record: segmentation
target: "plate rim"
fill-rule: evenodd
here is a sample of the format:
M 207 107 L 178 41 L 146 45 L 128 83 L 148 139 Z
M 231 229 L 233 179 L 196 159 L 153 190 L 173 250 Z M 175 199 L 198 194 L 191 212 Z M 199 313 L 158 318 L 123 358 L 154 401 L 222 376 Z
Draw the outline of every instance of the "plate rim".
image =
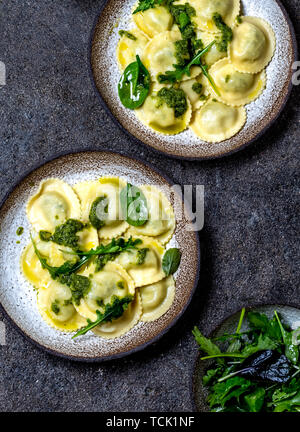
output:
M 224 153 L 212 156 L 185 156 L 175 155 L 164 150 L 153 147 L 149 144 L 146 144 L 126 129 L 111 111 L 103 98 L 96 84 L 93 72 L 92 61 L 92 50 L 95 31 L 101 15 L 110 0 L 105 0 L 99 9 L 94 20 L 88 41 L 87 48 L 88 74 L 93 88 L 98 97 L 100 104 L 102 107 L 112 120 L 125 135 L 134 141 L 136 145 L 141 145 L 148 149 L 152 149 L 155 153 L 166 156 L 173 159 L 191 161 L 202 161 L 217 160 L 226 157 L 228 157 L 238 152 L 243 150 L 258 140 L 262 136 L 272 127 L 283 111 L 291 94 L 293 87 L 292 79 L 293 71 L 291 68 L 289 78 L 289 83 L 286 95 L 279 108 L 265 127 L 252 139 L 240 146 Z M 293 60 L 296 61 L 298 57 L 298 47 L 295 29 L 293 24 L 281 0 L 273 0 L 279 6 L 283 13 L 288 24 L 292 41 Z
M 195 380 L 196 371 L 200 356 L 200 353 L 196 346 L 197 351 L 195 356 L 193 360 L 193 365 L 192 370 L 190 376 L 189 386 L 189 390 L 190 398 L 192 406 L 192 412 L 204 412 L 198 410 L 195 393 L 196 394 L 195 386 L 196 388 L 196 378 Z M 262 302 L 258 303 L 252 303 L 246 307 L 245 305 L 246 312 L 259 308 L 264 307 L 288 307 L 296 309 L 300 312 L 300 305 L 294 302 L 280 303 L 275 304 L 267 302 L 266 303 Z M 239 307 L 234 309 L 234 311 L 230 313 L 226 313 L 225 317 L 210 331 L 207 337 L 210 337 L 216 332 L 225 324 L 228 319 L 242 311 L 243 307 Z
M 191 302 L 199 283 L 201 264 L 201 251 L 199 233 L 194 231 L 195 244 L 197 252 L 197 265 L 194 283 L 193 287 L 190 293 L 189 298 L 183 309 L 174 318 L 167 327 L 154 337 L 148 341 L 128 351 L 110 355 L 103 357 L 90 357 L 76 356 L 63 353 L 47 347 L 33 339 L 26 332 L 22 330 L 6 310 L 0 301 L 0 311 L 5 319 L 27 340 L 43 351 L 54 356 L 73 361 L 87 363 L 101 363 L 129 356 L 143 350 L 154 343 L 158 342 L 183 316 Z M 138 156 L 134 157 L 123 152 L 118 152 L 107 149 L 100 150 L 95 147 L 91 147 L 83 150 L 67 151 L 63 151 L 55 154 L 55 156 L 51 156 L 44 161 L 35 163 L 32 168 L 26 170 L 11 186 L 0 202 L 0 211 L 13 191 L 32 173 L 45 165 L 63 157 L 76 155 L 84 153 L 101 153 L 120 156 L 128 159 L 132 161 L 136 161 L 150 169 L 163 178 L 171 186 L 175 184 L 173 180 L 169 176 Z M 188 211 L 191 212 L 189 203 L 184 203 Z

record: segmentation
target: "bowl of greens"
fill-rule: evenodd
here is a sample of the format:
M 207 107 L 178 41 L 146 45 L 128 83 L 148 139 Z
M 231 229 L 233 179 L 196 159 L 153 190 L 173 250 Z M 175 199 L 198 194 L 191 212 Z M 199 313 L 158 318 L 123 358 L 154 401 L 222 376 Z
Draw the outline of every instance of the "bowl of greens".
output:
M 300 310 L 294 307 L 277 305 L 269 305 L 250 308 L 245 308 L 226 319 L 209 337 L 205 337 L 196 326 L 193 333 L 199 349 L 192 380 L 192 391 L 196 411 L 231 412 L 300 412 Z

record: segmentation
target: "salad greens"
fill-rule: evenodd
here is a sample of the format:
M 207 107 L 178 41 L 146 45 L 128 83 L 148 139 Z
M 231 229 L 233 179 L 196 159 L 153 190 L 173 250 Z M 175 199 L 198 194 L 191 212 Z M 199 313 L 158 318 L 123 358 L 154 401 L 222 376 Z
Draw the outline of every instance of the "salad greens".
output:
M 207 387 L 209 391 L 207 401 L 212 411 L 221 412 L 258 412 L 262 411 L 275 412 L 289 411 L 294 412 L 300 412 L 300 375 L 299 348 L 298 337 L 294 337 L 299 333 L 299 329 L 293 330 L 283 322 L 276 310 L 270 319 L 264 314 L 253 312 L 247 312 L 249 331 L 242 331 L 242 327 L 246 314 L 243 308 L 236 332 L 232 334 L 225 333 L 221 336 L 213 339 L 204 337 L 197 327 L 192 331 L 200 350 L 206 354 L 201 360 L 209 359 L 212 363 L 203 378 L 203 385 Z
M 122 103 L 125 107 L 133 110 L 139 108 L 144 102 L 149 93 L 150 89 L 150 74 L 141 61 L 139 56 L 137 54 L 136 61 L 127 66 L 119 82 L 118 87 L 118 91 L 119 97 Z

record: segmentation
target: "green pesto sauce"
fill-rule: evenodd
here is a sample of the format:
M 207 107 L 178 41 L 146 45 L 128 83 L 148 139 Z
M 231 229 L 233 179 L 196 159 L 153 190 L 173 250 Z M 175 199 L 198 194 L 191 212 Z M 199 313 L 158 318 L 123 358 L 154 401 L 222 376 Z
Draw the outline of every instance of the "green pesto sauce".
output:
M 52 241 L 60 245 L 72 248 L 73 249 L 78 249 L 79 236 L 77 236 L 77 232 L 84 230 L 85 225 L 81 222 L 77 220 L 73 219 L 69 219 L 63 224 L 55 228 L 55 231 L 53 235 L 49 232 L 45 231 L 40 231 L 39 236 L 42 241 Z
M 187 111 L 188 107 L 186 96 L 183 90 L 181 89 L 177 89 L 173 87 L 170 88 L 164 87 L 157 94 L 161 101 L 167 104 L 170 108 L 174 108 L 175 117 L 177 118 L 182 116 Z
M 115 260 L 118 254 L 116 253 L 108 253 L 110 254 L 99 255 L 96 257 L 95 262 L 96 266 L 95 267 L 95 271 L 98 272 L 102 270 L 107 263 L 107 262 Z
M 60 312 L 60 309 L 58 300 L 56 300 L 52 303 L 51 308 L 52 312 L 54 312 L 57 316 Z
M 98 298 L 97 297 L 96 302 L 99 307 L 104 307 L 104 303 L 103 299 Z
M 20 244 L 20 241 L 16 241 L 16 244 Z
M 23 234 L 24 230 L 24 228 L 20 226 L 21 227 L 18 227 L 17 231 L 16 229 L 16 234 L 19 236 Z
M 139 249 L 137 253 L 137 263 L 138 265 L 142 265 L 145 261 L 146 256 L 148 251 L 149 251 L 149 248 L 141 248 L 143 249 Z
M 70 288 L 72 296 L 72 301 L 75 305 L 79 305 L 81 298 L 83 298 L 89 291 L 91 286 L 91 282 L 89 278 L 84 276 L 73 273 L 69 275 L 63 275 L 59 276 L 59 282 L 66 285 Z
M 133 34 L 129 32 L 124 30 L 120 30 L 119 33 L 119 34 L 122 38 L 124 36 L 134 41 L 138 40 L 137 39 L 137 37 L 133 35 Z
M 226 75 L 225 79 L 225 83 L 228 83 L 231 77 L 230 75 Z
M 192 86 L 192 90 L 199 95 L 201 95 L 201 94 L 203 90 L 203 85 L 201 83 L 195 82 Z
M 125 288 L 124 283 L 123 281 L 118 281 L 120 282 L 116 282 L 118 283 L 116 284 L 118 288 L 123 289 Z
M 236 18 L 236 22 L 239 24 L 241 24 L 243 21 L 241 16 L 239 14 Z
M 233 35 L 232 29 L 225 24 L 223 20 L 221 15 L 217 13 L 216 12 L 213 16 L 213 20 L 216 26 L 220 31 L 221 35 L 219 39 L 216 43 L 217 49 L 221 52 L 227 52 L 228 44 L 232 41 Z
M 188 40 L 181 40 L 174 42 L 175 48 L 175 52 L 176 64 L 179 66 L 184 66 L 190 61 L 189 44 Z
M 106 196 L 101 196 L 103 197 L 98 197 L 92 204 L 89 216 L 89 220 L 92 226 L 98 230 L 104 226 L 105 222 L 98 217 L 100 212 L 99 210 L 103 210 L 106 214 L 108 211 L 108 203 L 106 202 L 107 198 Z

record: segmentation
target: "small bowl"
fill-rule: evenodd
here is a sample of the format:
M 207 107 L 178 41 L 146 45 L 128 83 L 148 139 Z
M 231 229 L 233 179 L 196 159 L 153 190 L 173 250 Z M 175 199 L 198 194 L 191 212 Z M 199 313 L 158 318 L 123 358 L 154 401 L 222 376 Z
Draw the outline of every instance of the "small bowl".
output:
M 206 401 L 208 394 L 208 390 L 202 383 L 203 376 L 204 376 L 207 369 L 213 364 L 213 360 L 200 360 L 203 355 L 197 354 L 193 374 L 192 376 L 191 395 L 195 411 L 202 412 L 209 412 L 210 410 Z M 293 306 L 285 305 L 263 305 L 259 306 L 247 307 L 245 312 L 253 311 L 266 314 L 268 317 L 272 317 L 274 310 L 280 313 L 285 322 L 290 325 L 297 321 L 300 321 L 300 309 Z M 209 336 L 210 338 L 221 337 L 225 332 L 230 333 L 235 333 L 239 319 L 240 317 L 241 309 L 224 320 Z M 249 328 L 245 319 L 242 328 L 244 332 Z

